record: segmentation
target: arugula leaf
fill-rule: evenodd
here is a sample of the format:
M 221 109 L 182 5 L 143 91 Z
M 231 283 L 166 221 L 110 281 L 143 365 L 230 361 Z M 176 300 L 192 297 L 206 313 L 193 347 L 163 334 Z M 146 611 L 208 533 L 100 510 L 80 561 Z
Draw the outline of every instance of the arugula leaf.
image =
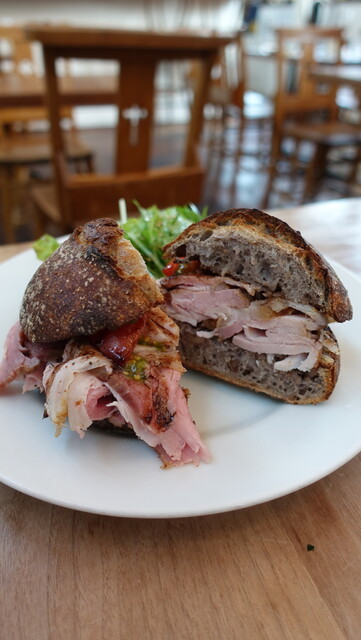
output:
M 154 205 L 148 208 L 142 207 L 138 202 L 134 201 L 138 209 L 140 214 L 138 218 L 130 218 L 121 224 L 126 238 L 131 241 L 134 247 L 140 251 L 147 265 L 148 269 L 156 279 L 163 276 L 162 270 L 165 265 L 162 254 L 163 247 L 174 239 L 191 224 L 205 218 L 207 211 L 206 206 L 200 213 L 194 205 L 172 206 L 164 209 L 160 209 Z
M 167 244 L 173 240 L 190 225 L 206 217 L 207 206 L 201 212 L 192 204 L 181 206 L 172 206 L 161 210 L 155 205 L 148 208 L 142 207 L 138 202 L 134 201 L 139 211 L 139 217 L 126 219 L 126 213 L 119 225 L 122 227 L 125 236 L 141 254 L 146 263 L 148 269 L 154 277 L 159 278 L 163 275 L 162 270 L 165 265 L 162 249 Z M 32 245 L 39 260 L 46 260 L 60 245 L 55 238 L 46 233 Z
M 58 241 L 52 236 L 48 234 L 45 234 L 33 243 L 33 247 L 35 251 L 36 255 L 38 259 L 43 261 L 47 259 L 60 245 Z

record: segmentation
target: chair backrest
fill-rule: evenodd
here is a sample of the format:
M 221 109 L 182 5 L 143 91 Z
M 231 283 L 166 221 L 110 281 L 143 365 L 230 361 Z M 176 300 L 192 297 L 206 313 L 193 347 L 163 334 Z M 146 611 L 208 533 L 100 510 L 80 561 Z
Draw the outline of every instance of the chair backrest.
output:
M 340 61 L 340 50 L 343 42 L 341 29 L 329 29 L 310 26 L 305 28 L 297 29 L 280 29 L 276 30 L 278 41 L 277 66 L 278 74 L 278 87 L 275 99 L 275 114 L 276 126 L 281 124 L 287 116 L 308 114 L 318 111 L 326 111 L 329 118 L 336 118 L 338 109 L 336 103 L 336 85 L 327 85 L 311 78 L 310 73 L 311 66 L 319 62 L 325 62 L 337 65 Z
M 0 40 L 4 40 L 8 43 L 9 51 L 9 56 L 11 64 L 11 72 L 15 74 L 22 74 L 31 75 L 35 73 L 35 64 L 33 54 L 32 43 L 25 37 L 24 29 L 20 26 L 4 26 L 0 25 Z
M 11 65 L 11 73 L 15 75 L 25 75 L 28 77 L 36 76 L 37 72 L 37 66 L 34 56 L 33 43 L 26 36 L 24 27 L 18 26 L 0 26 L 0 40 L 6 40 L 10 49 L 9 54 Z M 36 121 L 48 121 L 48 116 L 47 109 L 43 107 L 14 107 L 8 108 L 0 109 L 0 136 L 4 134 L 4 125 L 19 125 L 23 128 Z M 64 106 L 61 111 L 62 118 L 69 120 L 71 128 L 75 128 L 72 111 L 68 106 Z M 64 71 L 68 71 L 67 66 Z
M 209 93 L 209 101 L 216 105 L 218 95 L 221 103 L 226 95 L 230 104 L 234 104 L 243 110 L 244 98 L 244 93 L 246 81 L 245 76 L 246 75 L 244 50 L 243 43 L 243 33 L 240 32 L 236 40 L 232 43 L 222 49 L 219 54 L 218 59 L 212 71 L 212 78 Z
M 46 84 L 58 201 L 65 228 L 72 228 L 79 218 L 88 219 L 100 216 L 117 216 L 119 199 L 124 198 L 130 206 L 135 198 L 145 206 L 155 204 L 162 206 L 200 201 L 204 171 L 198 159 L 197 149 L 203 120 L 203 108 L 208 88 L 210 73 L 219 49 L 232 41 L 235 36 L 217 36 L 207 37 L 197 34 L 163 34 L 140 32 L 128 32 L 94 29 L 35 28 L 28 28 L 28 36 L 43 43 Z M 103 176 L 95 174 L 81 175 L 69 175 L 65 162 L 63 137 L 59 122 L 59 111 L 61 100 L 55 62 L 59 58 L 109 59 L 119 61 L 120 67 L 116 103 L 118 107 L 118 122 L 115 132 L 116 148 L 114 174 Z M 161 60 L 199 60 L 198 75 L 183 159 L 181 166 L 170 166 L 154 169 L 150 166 L 153 131 L 154 83 L 156 67 Z

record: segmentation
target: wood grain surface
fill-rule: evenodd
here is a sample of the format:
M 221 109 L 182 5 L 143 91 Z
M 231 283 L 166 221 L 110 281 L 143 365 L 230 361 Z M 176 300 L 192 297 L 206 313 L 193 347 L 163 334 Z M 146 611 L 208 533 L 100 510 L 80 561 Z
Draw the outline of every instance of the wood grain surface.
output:
M 290 495 L 262 505 L 225 514 L 177 520 L 141 520 L 107 517 L 79 512 L 51 505 L 24 495 L 4 485 L 0 486 L 1 595 L 0 608 L 0 637 L 9 640 L 41 640 L 180 639 L 359 640 L 361 624 L 361 510 L 360 506 L 361 460 L 361 454 L 346 465 L 321 481 Z M 303 232 L 319 249 L 361 274 L 361 199 L 323 203 L 282 211 L 278 215 Z M 18 246 L 0 248 L 0 259 L 23 248 Z

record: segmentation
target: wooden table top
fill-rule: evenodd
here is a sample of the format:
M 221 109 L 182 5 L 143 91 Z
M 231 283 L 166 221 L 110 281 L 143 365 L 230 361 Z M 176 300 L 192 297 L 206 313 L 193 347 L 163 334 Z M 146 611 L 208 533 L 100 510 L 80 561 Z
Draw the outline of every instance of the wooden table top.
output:
M 117 100 L 117 75 L 96 76 L 92 76 L 67 76 L 60 79 L 60 88 L 64 96 L 64 103 L 70 105 L 87 105 L 114 104 Z M 26 76 L 12 73 L 0 74 L 0 108 L 33 107 L 44 106 L 45 102 L 45 82 L 43 77 Z
M 190 30 L 157 32 L 140 30 L 127 30 L 66 26 L 62 25 L 27 25 L 25 29 L 26 36 L 31 40 L 38 41 L 47 46 L 78 46 L 82 49 L 87 46 L 94 48 L 99 47 L 119 48 L 141 50 L 187 51 L 217 51 L 220 47 L 225 46 L 234 40 L 236 36 L 236 30 L 232 33 L 217 33 L 206 30 L 197 32 Z
M 321 481 L 290 495 L 265 504 L 230 513 L 177 520 L 139 520 L 99 516 L 54 506 L 24 495 L 4 485 L 0 486 L 1 519 L 0 526 L 2 589 L 2 636 L 19 640 L 120 639 L 183 639 L 308 640 L 355 640 L 360 637 L 361 511 L 360 503 L 361 459 L 360 455 Z M 278 214 L 299 230 L 322 251 L 361 274 L 361 199 L 349 199 L 283 210 Z M 23 246 L 0 247 L 0 260 L 21 251 Z M 315 545 L 312 551 L 307 550 L 307 544 Z
M 350 64 L 348 65 L 318 65 L 312 68 L 310 72 L 311 76 L 318 79 L 338 84 L 345 84 L 360 89 L 361 87 L 361 64 L 354 65 Z

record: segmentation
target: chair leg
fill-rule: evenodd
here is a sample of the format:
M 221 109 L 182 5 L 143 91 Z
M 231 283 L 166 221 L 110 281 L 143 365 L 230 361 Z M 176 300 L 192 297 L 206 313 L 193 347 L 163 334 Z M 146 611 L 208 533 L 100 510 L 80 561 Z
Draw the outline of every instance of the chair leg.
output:
M 238 171 L 241 158 L 243 154 L 244 133 L 245 125 L 245 120 L 242 111 L 240 111 L 239 118 L 239 126 L 237 131 L 237 135 L 236 148 L 234 162 L 234 175 L 233 180 L 236 181 Z
M 294 139 L 294 150 L 292 158 L 290 160 L 291 169 L 290 180 L 290 188 L 292 189 L 293 193 L 295 192 L 296 180 L 296 169 L 298 165 L 299 155 L 300 140 L 298 139 Z
M 318 144 L 316 147 L 313 158 L 307 169 L 305 177 L 305 183 L 301 201 L 303 203 L 312 201 L 317 191 L 322 178 L 325 172 L 328 148 L 326 145 Z
M 15 242 L 15 238 L 13 216 L 13 199 L 12 195 L 13 183 L 13 172 L 12 167 L 8 166 L 9 167 L 3 167 L 1 171 L 1 194 L 2 224 L 4 235 L 5 243 L 11 243 Z
M 347 184 L 348 186 L 351 192 L 352 192 L 353 187 L 356 186 L 357 182 L 357 178 L 359 166 L 361 162 L 361 143 L 357 148 L 356 152 L 356 156 L 353 162 L 352 167 L 349 178 L 348 177 Z
M 206 150 L 207 156 L 207 173 L 209 169 L 218 146 L 219 149 L 219 141 L 218 136 L 223 134 L 219 134 L 218 129 L 218 122 L 216 117 L 215 117 L 207 123 L 207 129 L 209 129 L 209 132 L 207 132 L 207 138 L 206 142 L 207 152 Z
M 270 165 L 268 178 L 266 186 L 264 195 L 260 206 L 262 209 L 267 208 L 270 196 L 272 191 L 273 183 L 277 174 L 277 166 L 281 153 L 282 135 L 278 132 L 274 132 L 273 136 L 271 156 L 271 161 Z
M 46 233 L 46 218 L 44 214 L 34 201 L 32 201 L 31 208 L 32 234 L 35 239 L 39 238 Z
M 85 160 L 85 165 L 87 174 L 88 173 L 95 173 L 95 171 L 94 160 L 93 155 L 89 155 Z

